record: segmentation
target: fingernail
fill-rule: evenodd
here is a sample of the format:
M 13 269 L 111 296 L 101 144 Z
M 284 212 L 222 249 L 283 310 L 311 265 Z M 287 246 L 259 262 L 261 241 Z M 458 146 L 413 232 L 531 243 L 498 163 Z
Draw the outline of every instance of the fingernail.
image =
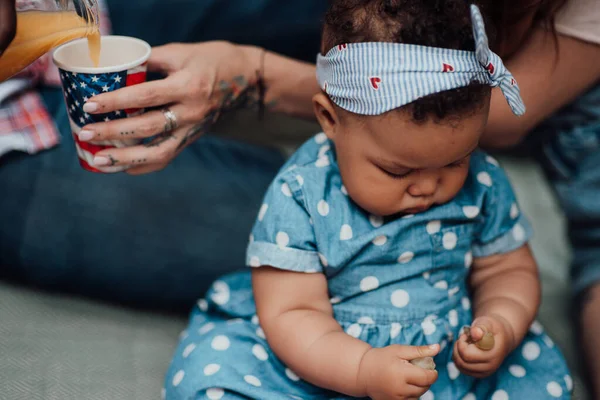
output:
M 85 112 L 92 113 L 98 110 L 98 104 L 93 102 L 88 102 L 83 105 L 83 109 Z
M 94 165 L 99 166 L 105 166 L 109 164 L 110 163 L 110 159 L 106 157 L 99 156 L 95 156 L 93 160 Z
M 433 345 L 429 345 L 429 349 L 434 350 L 436 350 L 438 346 L 437 344 L 431 344 Z
M 94 132 L 87 130 L 83 130 L 79 132 L 78 136 L 81 141 L 87 141 L 91 140 L 94 136 Z

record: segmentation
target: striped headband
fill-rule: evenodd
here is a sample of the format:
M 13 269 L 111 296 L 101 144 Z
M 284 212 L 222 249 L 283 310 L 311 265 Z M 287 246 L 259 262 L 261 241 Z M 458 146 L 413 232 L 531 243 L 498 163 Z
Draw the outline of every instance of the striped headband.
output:
M 476 47 L 475 52 L 396 43 L 377 42 L 341 44 L 333 48 L 324 56 L 319 54 L 317 58 L 317 78 L 320 86 L 336 105 L 350 112 L 363 115 L 378 115 L 403 106 L 428 95 L 469 85 L 474 81 L 494 87 L 499 86 L 514 114 L 522 116 L 525 112 L 525 106 L 521 98 L 517 82 L 504 65 L 499 56 L 490 50 L 482 16 L 478 7 L 472 4 L 470 9 L 473 26 L 473 34 Z

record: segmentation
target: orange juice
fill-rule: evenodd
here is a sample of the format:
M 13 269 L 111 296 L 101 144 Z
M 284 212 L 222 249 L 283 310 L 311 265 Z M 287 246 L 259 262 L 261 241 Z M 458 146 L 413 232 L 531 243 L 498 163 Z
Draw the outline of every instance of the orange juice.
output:
M 95 66 L 99 65 L 100 51 L 100 35 L 98 26 L 89 23 L 73 11 L 46 12 L 40 11 L 17 12 L 17 28 L 15 38 L 6 51 L 0 57 L 0 83 L 19 72 L 40 57 L 55 47 L 59 45 L 75 39 L 87 37 L 90 56 Z

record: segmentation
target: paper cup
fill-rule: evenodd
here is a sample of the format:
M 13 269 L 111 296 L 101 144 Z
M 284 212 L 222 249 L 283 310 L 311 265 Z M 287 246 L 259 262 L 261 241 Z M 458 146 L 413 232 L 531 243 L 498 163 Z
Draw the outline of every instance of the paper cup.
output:
M 99 151 L 111 148 L 124 147 L 138 144 L 140 140 L 135 139 L 94 142 L 81 142 L 78 138 L 78 134 L 82 127 L 91 123 L 106 122 L 117 119 L 130 117 L 141 114 L 145 110 L 135 109 L 119 110 L 105 114 L 88 114 L 83 111 L 83 105 L 95 95 L 146 82 L 146 64 L 151 52 L 151 48 L 149 44 L 139 39 L 122 36 L 102 36 L 100 63 L 98 67 L 94 67 L 89 56 L 87 39 L 81 39 L 70 42 L 57 48 L 53 55 L 53 60 L 59 69 L 65 101 L 68 112 L 73 137 L 81 166 L 88 171 L 104 173 L 120 172 L 128 168 L 120 166 L 94 167 L 93 162 L 94 155 Z

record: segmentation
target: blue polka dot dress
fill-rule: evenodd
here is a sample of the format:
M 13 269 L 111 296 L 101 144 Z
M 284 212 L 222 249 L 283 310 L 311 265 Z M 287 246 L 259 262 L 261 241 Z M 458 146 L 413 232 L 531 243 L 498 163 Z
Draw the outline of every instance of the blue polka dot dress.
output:
M 569 399 L 572 382 L 565 362 L 559 350 L 536 321 L 521 346 L 511 354 L 493 376 L 480 380 L 461 374 L 452 360 L 452 349 L 462 327 L 471 323 L 472 317 L 467 278 L 474 258 L 513 251 L 526 243 L 531 235 L 530 225 L 521 214 L 507 177 L 494 159 L 479 151 L 473 154 L 465 186 L 452 201 L 421 213 L 400 218 L 384 218 L 366 213 L 350 199 L 342 183 L 333 146 L 323 134 L 319 134 L 302 146 L 283 168 L 270 187 L 258 215 L 247 252 L 247 262 L 250 267 L 268 265 L 285 270 L 325 275 L 336 319 L 347 333 L 376 347 L 398 344 L 414 345 L 441 344 L 442 350 L 435 360 L 440 378 L 421 399 L 503 400 L 516 399 Z M 257 317 L 252 292 L 250 270 L 226 276 L 214 283 L 205 300 L 200 300 L 191 315 L 189 327 L 183 335 L 167 375 L 164 393 L 167 399 L 345 399 L 349 397 L 316 387 L 302 380 L 281 362 L 270 349 Z

